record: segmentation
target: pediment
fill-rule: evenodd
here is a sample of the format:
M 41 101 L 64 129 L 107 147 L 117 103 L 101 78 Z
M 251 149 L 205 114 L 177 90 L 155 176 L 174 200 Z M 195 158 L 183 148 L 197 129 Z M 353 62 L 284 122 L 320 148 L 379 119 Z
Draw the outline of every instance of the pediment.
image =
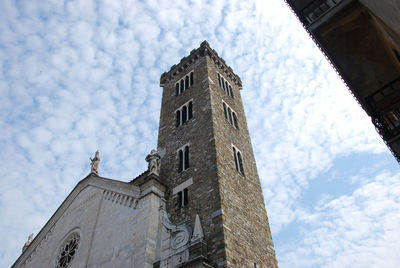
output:
M 60 232 L 60 230 L 79 230 L 78 226 L 83 226 L 86 220 L 88 225 L 93 224 L 95 217 L 95 208 L 100 206 L 102 202 L 109 202 L 128 211 L 136 209 L 138 204 L 138 200 L 141 196 L 141 187 L 128 183 L 99 177 L 93 174 L 91 174 L 79 182 L 30 244 L 17 260 L 12 267 L 19 267 L 30 266 L 29 262 L 35 258 L 38 254 L 42 254 L 41 259 L 44 255 L 49 260 L 53 259 L 57 249 L 49 250 L 49 246 L 58 243 L 59 238 L 54 242 L 54 234 Z M 42 266 L 47 267 L 46 262 Z M 59 236 L 65 234 L 56 234 Z M 49 263 L 49 266 L 54 266 Z

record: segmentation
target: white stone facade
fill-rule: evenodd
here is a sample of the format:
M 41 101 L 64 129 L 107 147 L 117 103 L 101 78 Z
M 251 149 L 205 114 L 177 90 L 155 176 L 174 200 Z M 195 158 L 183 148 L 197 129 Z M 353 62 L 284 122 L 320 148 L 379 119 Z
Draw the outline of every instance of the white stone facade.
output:
M 160 207 L 163 207 L 164 186 L 155 180 L 150 180 L 144 183 L 139 187 L 129 183 L 119 182 L 90 175 L 80 182 L 12 267 L 57 267 L 57 257 L 60 253 L 60 248 L 72 232 L 80 236 L 79 245 L 68 267 L 152 267 L 155 260 L 160 257 L 158 247 L 162 220 Z

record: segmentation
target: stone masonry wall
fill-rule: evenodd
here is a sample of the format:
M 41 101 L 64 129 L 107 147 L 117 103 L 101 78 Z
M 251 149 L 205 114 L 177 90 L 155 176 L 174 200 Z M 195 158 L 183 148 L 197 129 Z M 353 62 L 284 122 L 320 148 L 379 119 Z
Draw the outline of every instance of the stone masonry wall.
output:
M 267 216 L 244 112 L 240 94 L 241 81 L 217 54 L 206 43 L 202 43 L 201 47 L 193 51 L 177 65 L 173 66 L 169 72 L 162 75 L 161 82 L 164 89 L 161 110 L 158 147 L 161 158 L 161 168 L 160 177 L 170 189 L 167 195 L 167 210 L 173 222 L 186 222 L 193 227 L 195 215 L 199 214 L 208 247 L 207 257 L 212 265 L 220 267 L 255 267 L 277 267 Z M 193 183 L 189 188 L 189 204 L 182 208 L 177 208 L 177 195 L 173 195 L 171 190 L 189 178 L 193 178 Z M 193 98 L 193 118 L 179 127 L 175 127 L 175 111 L 183 104 Z M 187 143 L 190 147 L 190 168 L 178 174 L 178 161 L 177 150 Z M 180 95 L 175 97 L 175 84 L 183 77 L 194 69 L 194 85 Z M 235 129 L 225 118 L 222 103 L 222 99 L 237 113 L 239 129 Z M 240 174 L 235 168 L 232 145 L 236 146 L 242 152 L 245 175 Z M 221 73 L 233 88 L 234 98 L 230 97 L 218 84 L 217 71 Z
M 171 221 L 176 223 L 185 222 L 193 228 L 196 214 L 199 214 L 205 237 L 208 244 L 208 257 L 212 263 L 224 262 L 225 256 L 221 217 L 217 215 L 221 207 L 217 175 L 215 144 L 213 133 L 212 115 L 210 101 L 209 82 L 206 62 L 206 58 L 197 52 L 192 53 L 186 65 L 182 63 L 177 68 L 183 66 L 177 74 L 168 82 L 164 84 L 160 121 L 158 144 L 158 150 L 161 156 L 161 163 L 160 179 L 168 185 L 169 189 L 167 196 L 167 209 Z M 193 118 L 179 127 L 175 127 L 175 111 L 182 105 L 193 98 Z M 181 208 L 177 207 L 178 199 L 176 194 L 172 196 L 172 189 L 190 178 L 194 181 L 188 188 L 189 204 Z M 178 160 L 177 149 L 189 143 L 190 151 L 190 168 L 178 174 Z M 175 97 L 175 83 L 192 70 L 194 71 L 194 84 L 180 95 Z
M 273 245 L 259 179 L 242 102 L 239 87 L 229 78 L 225 67 L 207 56 L 210 81 L 214 128 L 217 156 L 219 184 L 221 194 L 223 214 L 223 221 L 228 267 L 254 267 L 255 262 L 259 267 L 277 267 Z M 239 129 L 234 128 L 225 117 L 222 101 L 229 105 L 237 114 Z M 244 175 L 238 172 L 235 167 L 232 144 L 241 151 L 243 158 Z M 217 71 L 232 85 L 234 98 L 230 97 L 219 85 Z

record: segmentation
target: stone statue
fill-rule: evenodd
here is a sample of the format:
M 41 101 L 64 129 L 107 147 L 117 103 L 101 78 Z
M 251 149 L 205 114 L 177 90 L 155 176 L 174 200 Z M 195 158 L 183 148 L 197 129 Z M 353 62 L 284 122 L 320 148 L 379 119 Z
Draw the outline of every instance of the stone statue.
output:
M 95 156 L 93 159 L 90 157 L 91 163 L 91 173 L 96 173 L 94 174 L 98 175 L 98 170 L 101 158 L 100 160 L 100 158 L 99 151 L 96 151 Z
M 161 162 L 160 159 L 160 157 L 156 150 L 152 149 L 150 153 L 145 159 L 148 163 L 148 170 L 150 174 L 152 173 L 156 175 L 159 175 Z
M 26 243 L 24 245 L 22 251 L 23 252 L 27 249 L 33 240 L 33 235 L 35 234 L 31 233 L 28 237 L 28 239 Z

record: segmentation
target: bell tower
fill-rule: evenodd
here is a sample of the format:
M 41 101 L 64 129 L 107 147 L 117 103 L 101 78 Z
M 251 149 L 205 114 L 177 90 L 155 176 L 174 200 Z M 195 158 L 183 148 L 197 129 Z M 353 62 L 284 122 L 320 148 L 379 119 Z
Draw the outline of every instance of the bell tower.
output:
M 160 178 L 169 188 L 166 198 L 166 209 L 172 223 L 185 223 L 192 228 L 191 232 L 200 238 L 190 244 L 188 262 L 180 267 L 278 267 L 262 193 L 240 93 L 242 86 L 241 80 L 217 53 L 204 41 L 199 48 L 191 51 L 190 55 L 184 58 L 167 72 L 162 74 L 160 81 L 163 91 L 158 140 L 158 152 L 161 158 Z

